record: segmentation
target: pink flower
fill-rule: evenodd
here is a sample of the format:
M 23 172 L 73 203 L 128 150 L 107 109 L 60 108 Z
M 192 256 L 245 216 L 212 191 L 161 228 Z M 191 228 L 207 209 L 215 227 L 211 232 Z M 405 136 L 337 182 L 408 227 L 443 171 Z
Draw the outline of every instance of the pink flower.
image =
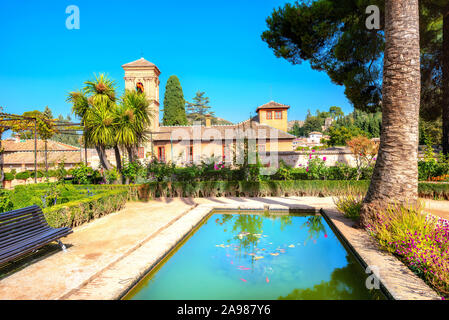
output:
M 315 152 L 314 148 L 312 151 L 313 152 Z
M 327 238 L 328 236 L 329 235 L 325 234 L 324 237 Z
M 323 161 L 326 161 L 326 157 L 323 157 Z

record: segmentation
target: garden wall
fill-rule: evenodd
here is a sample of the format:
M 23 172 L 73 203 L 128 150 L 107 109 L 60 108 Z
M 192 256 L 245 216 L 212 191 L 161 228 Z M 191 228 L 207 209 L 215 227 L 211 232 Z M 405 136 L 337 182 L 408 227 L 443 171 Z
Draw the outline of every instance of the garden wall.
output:
M 278 152 L 278 158 L 283 161 L 288 165 L 295 168 L 300 167 L 306 167 L 308 162 L 311 154 L 313 157 L 317 156 L 322 159 L 326 157 L 326 166 L 335 166 L 337 162 L 345 164 L 353 167 L 356 166 L 355 158 L 354 157 L 349 150 L 343 148 L 336 150 L 319 150 L 314 152 L 310 151 L 300 151 L 282 152 Z

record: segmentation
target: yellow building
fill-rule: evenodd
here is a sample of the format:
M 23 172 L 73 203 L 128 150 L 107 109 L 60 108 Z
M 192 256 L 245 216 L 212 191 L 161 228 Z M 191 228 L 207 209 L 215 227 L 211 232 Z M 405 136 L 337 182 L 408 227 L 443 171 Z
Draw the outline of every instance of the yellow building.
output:
M 272 101 L 256 108 L 257 115 L 253 118 L 233 125 L 212 125 L 209 118 L 205 125 L 179 126 L 160 126 L 159 121 L 159 80 L 160 70 L 152 63 L 142 58 L 122 66 L 125 71 L 125 90 L 141 90 L 147 95 L 154 112 L 154 116 L 151 128 L 151 141 L 139 148 L 139 158 L 155 156 L 159 161 L 171 162 L 181 165 L 194 162 L 196 163 L 214 157 L 230 163 L 236 156 L 236 150 L 245 137 L 260 153 L 269 153 L 292 150 L 292 143 L 295 137 L 287 132 L 288 122 L 287 113 L 289 106 Z

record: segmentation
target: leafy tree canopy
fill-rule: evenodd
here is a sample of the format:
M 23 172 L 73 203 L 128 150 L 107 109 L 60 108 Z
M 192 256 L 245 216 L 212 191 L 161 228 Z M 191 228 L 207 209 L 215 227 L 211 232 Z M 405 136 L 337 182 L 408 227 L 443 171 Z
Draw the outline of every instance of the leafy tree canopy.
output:
M 315 1 L 297 1 L 293 4 L 288 3 L 274 11 L 266 20 L 268 28 L 261 37 L 274 52 L 277 57 L 281 57 L 296 65 L 307 60 L 313 69 L 326 72 L 333 83 L 344 86 L 346 96 L 357 109 L 370 112 L 379 111 L 381 99 L 383 56 L 385 42 L 383 30 L 385 0 L 317 0 Z M 437 119 L 441 115 L 442 97 L 442 67 L 443 63 L 442 46 L 442 33 L 443 15 L 449 12 L 448 0 L 421 0 L 420 6 L 421 69 L 422 75 L 421 116 L 427 120 Z M 377 5 L 380 10 L 380 30 L 367 30 L 365 23 L 368 16 L 365 11 L 369 5 Z

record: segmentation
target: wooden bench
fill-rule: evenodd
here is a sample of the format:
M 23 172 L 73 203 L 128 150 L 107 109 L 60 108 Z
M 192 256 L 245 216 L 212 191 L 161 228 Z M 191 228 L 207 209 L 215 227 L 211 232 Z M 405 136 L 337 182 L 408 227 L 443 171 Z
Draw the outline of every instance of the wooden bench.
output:
M 53 241 L 57 241 L 65 252 L 65 247 L 59 239 L 73 232 L 70 228 L 66 227 L 62 228 L 51 228 L 48 224 L 40 207 L 35 205 L 26 208 L 0 213 L 0 265 L 20 257 L 48 244 Z

